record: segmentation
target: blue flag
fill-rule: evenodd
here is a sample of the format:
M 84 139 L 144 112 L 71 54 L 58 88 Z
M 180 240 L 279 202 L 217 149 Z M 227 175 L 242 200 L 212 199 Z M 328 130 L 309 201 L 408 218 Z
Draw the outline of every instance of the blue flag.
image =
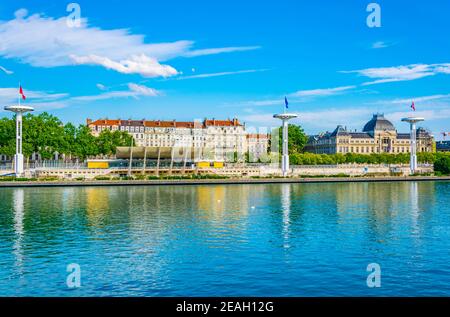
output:
M 287 99 L 287 97 L 285 97 L 285 106 L 287 110 L 289 107 L 289 103 Z

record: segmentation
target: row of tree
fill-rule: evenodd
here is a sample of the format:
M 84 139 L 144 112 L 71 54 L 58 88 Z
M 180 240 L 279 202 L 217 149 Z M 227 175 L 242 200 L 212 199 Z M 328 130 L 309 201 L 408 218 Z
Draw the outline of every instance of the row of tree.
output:
M 102 131 L 98 138 L 92 135 L 89 128 L 85 125 L 76 126 L 71 123 L 64 124 L 56 117 L 45 112 L 39 115 L 27 114 L 23 119 L 23 142 L 22 146 L 25 157 L 29 157 L 34 153 L 38 153 L 42 159 L 52 159 L 55 153 L 62 154 L 69 160 L 77 158 L 83 160 L 88 157 L 102 155 L 107 156 L 115 154 L 116 146 L 130 146 L 132 138 L 128 133 L 119 131 L 110 132 L 109 130 Z M 15 118 L 2 118 L 0 121 L 0 153 L 10 156 L 15 155 L 16 147 L 15 134 L 16 136 Z
M 347 164 L 353 163 L 362 164 L 408 164 L 410 160 L 410 155 L 406 153 L 396 154 L 389 154 L 385 153 L 379 154 L 357 154 L 353 153 L 341 154 L 324 154 L 302 153 L 294 153 L 290 155 L 290 163 L 294 165 L 324 165 Z M 418 153 L 418 159 L 419 163 L 427 163 L 432 164 L 442 157 L 450 158 L 450 153 L 439 152 L 435 153 L 424 152 L 422 153 Z

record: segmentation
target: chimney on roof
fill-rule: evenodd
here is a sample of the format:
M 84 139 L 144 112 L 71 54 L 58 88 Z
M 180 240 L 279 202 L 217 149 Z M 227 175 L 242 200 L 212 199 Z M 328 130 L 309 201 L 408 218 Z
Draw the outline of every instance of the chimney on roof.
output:
M 238 119 L 237 118 L 233 118 L 233 125 L 236 126 L 238 125 Z
M 92 123 L 92 120 L 88 118 L 86 120 L 86 124 L 89 125 Z

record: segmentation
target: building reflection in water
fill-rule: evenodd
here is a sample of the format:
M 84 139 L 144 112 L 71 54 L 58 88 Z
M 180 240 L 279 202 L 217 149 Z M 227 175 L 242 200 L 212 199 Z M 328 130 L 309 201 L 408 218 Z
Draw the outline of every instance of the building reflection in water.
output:
M 84 189 L 86 200 L 86 216 L 89 224 L 95 227 L 99 227 L 103 226 L 105 221 L 109 217 L 110 207 L 111 195 L 115 193 L 117 189 L 112 187 L 111 188 L 103 187 L 87 187 Z
M 399 234 L 399 227 L 408 228 L 410 233 L 416 238 L 420 235 L 420 229 L 431 216 L 430 214 L 431 206 L 435 204 L 435 188 L 433 184 L 425 182 L 420 183 L 416 182 L 394 182 L 390 183 L 353 183 L 343 184 L 336 188 L 336 209 L 339 216 L 339 222 L 341 229 L 355 232 L 361 230 L 367 230 L 367 232 L 376 241 L 382 243 L 386 243 L 386 237 L 392 237 L 391 234 Z
M 282 220 L 283 222 L 283 230 L 282 230 L 284 242 L 283 245 L 284 248 L 289 248 L 289 239 L 290 223 L 291 201 L 291 185 L 289 184 L 282 184 L 281 187 L 281 206 L 283 214 Z
M 416 237 L 419 233 L 419 223 L 418 225 L 420 212 L 419 206 L 419 202 L 418 183 L 416 182 L 410 182 L 410 203 L 411 207 L 412 227 L 412 232 Z
M 21 272 L 23 265 L 23 255 L 22 244 L 24 233 L 24 189 L 15 189 L 13 195 L 14 225 L 15 241 L 14 239 L 13 251 L 16 261 L 16 266 Z

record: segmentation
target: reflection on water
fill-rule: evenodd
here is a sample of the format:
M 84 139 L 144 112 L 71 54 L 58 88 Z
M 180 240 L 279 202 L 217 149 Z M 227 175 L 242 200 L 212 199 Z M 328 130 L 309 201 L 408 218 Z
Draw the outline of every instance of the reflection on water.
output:
M 283 231 L 284 243 L 284 247 L 287 248 L 289 247 L 289 230 L 290 218 L 291 196 L 291 186 L 288 184 L 281 184 L 281 206 L 283 214 Z
M 447 252 L 450 242 L 450 207 L 448 203 L 450 182 L 400 182 L 386 183 L 298 184 L 244 185 L 52 188 L 0 189 L 0 295 L 61 296 L 123 295 L 132 296 L 166 296 L 183 295 L 202 296 L 235 295 L 263 296 L 348 295 L 450 295 L 450 263 Z M 81 265 L 83 285 L 79 290 L 65 289 L 66 267 L 70 262 Z M 365 284 L 367 263 L 380 263 L 383 274 L 382 289 L 368 289 Z
M 13 193 L 14 223 L 14 227 L 15 239 L 13 247 L 13 252 L 15 256 L 16 260 L 16 266 L 19 272 L 21 272 L 23 260 L 22 247 L 22 241 L 24 233 L 23 221 L 24 215 L 24 189 L 18 189 Z

